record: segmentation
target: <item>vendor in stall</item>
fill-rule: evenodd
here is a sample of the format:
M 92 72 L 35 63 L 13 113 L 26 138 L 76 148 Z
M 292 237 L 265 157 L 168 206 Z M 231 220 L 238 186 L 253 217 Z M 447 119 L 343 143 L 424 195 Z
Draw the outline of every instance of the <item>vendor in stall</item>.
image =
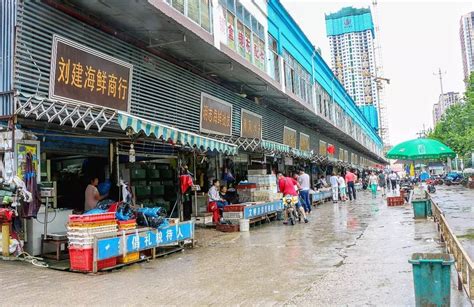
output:
M 221 209 L 225 206 L 229 204 L 228 203 L 225 199 L 220 196 L 220 183 L 218 179 L 214 179 L 212 183 L 212 187 L 210 188 L 208 193 L 209 201 L 210 202 L 216 202 L 217 205 L 219 209 Z
M 84 210 L 85 212 L 90 210 L 96 208 L 98 202 L 104 199 L 108 196 L 108 193 L 104 195 L 100 195 L 100 194 L 97 188 L 99 181 L 98 177 L 95 176 L 91 178 L 90 182 L 85 191 L 85 199 Z
M 228 202 L 229 204 L 233 204 L 238 203 L 238 195 L 235 189 L 233 188 L 229 188 L 225 185 L 224 185 L 220 187 L 220 191 L 219 193 L 221 198 Z

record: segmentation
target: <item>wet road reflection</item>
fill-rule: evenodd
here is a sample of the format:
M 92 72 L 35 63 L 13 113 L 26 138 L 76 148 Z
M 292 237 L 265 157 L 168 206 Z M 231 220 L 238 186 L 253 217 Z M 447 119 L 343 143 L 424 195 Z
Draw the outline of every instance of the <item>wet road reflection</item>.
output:
M 437 186 L 437 190 L 436 193 L 432 194 L 432 198 L 437 202 L 440 207 L 444 212 L 448 222 L 451 228 L 462 243 L 467 253 L 470 255 L 471 259 L 474 259 L 474 190 L 465 188 L 461 186 Z

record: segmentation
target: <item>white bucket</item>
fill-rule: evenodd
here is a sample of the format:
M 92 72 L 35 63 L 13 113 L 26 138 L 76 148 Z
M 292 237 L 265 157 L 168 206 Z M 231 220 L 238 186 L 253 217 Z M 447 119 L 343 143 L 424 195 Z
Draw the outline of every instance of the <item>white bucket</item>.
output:
M 248 232 L 249 230 L 249 219 L 240 219 L 239 222 L 239 226 L 240 232 Z

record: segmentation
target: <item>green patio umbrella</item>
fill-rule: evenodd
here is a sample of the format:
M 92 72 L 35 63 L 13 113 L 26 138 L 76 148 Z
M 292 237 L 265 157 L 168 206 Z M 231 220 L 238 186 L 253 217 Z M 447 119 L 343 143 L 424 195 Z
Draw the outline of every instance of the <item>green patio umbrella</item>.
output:
M 385 156 L 390 159 L 411 160 L 431 160 L 447 158 L 455 158 L 456 154 L 453 150 L 446 145 L 438 141 L 433 139 L 423 138 L 419 138 L 403 142 L 393 147 Z

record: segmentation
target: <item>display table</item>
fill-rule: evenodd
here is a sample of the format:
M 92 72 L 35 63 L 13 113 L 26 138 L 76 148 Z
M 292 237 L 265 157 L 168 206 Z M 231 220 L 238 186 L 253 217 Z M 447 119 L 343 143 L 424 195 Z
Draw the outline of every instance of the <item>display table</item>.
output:
M 93 242 L 92 263 L 92 272 L 98 272 L 98 262 L 121 256 L 126 259 L 128 254 L 135 254 L 142 251 L 150 250 L 151 258 L 156 258 L 156 248 L 161 248 L 175 246 L 182 246 L 187 240 L 194 245 L 194 234 L 195 226 L 193 221 L 187 221 L 156 229 L 147 227 L 131 230 L 127 230 L 119 231 L 117 236 L 112 236 L 102 237 L 99 235 L 94 236 Z M 139 258 L 135 261 L 126 263 L 128 264 L 141 260 Z
M 232 223 L 233 224 L 239 224 L 239 220 L 248 220 L 252 223 L 253 221 L 260 220 L 278 212 L 284 209 L 283 203 L 280 199 L 275 201 L 266 202 L 250 203 L 244 203 L 235 205 L 231 205 L 224 208 L 223 217 L 224 220 Z
M 315 202 L 323 202 L 328 199 L 332 198 L 332 190 L 329 188 L 325 188 L 317 191 L 316 190 L 314 194 L 311 194 L 313 204 Z

